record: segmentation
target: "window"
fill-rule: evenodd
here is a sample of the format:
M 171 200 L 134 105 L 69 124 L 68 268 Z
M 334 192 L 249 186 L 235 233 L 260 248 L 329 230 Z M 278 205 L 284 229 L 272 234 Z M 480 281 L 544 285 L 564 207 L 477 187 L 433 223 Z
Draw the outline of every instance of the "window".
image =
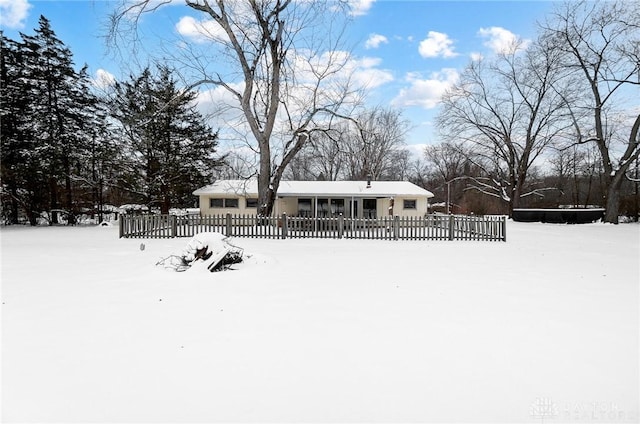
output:
M 340 215 L 340 214 L 344 215 L 345 209 L 345 204 L 344 199 L 331 199 L 331 211 L 332 215 Z
M 312 216 L 311 199 L 298 199 L 298 215 L 304 217 L 308 217 Z
M 210 208 L 238 208 L 238 199 L 236 198 L 211 198 L 210 201 Z
M 258 199 L 256 198 L 246 198 L 246 208 L 257 208 L 258 206 Z
M 416 203 L 417 203 L 416 199 L 405 199 L 403 203 L 403 208 L 406 209 L 416 209 Z
M 325 217 L 329 216 L 329 199 L 325 198 L 321 198 L 317 199 L 317 216 L 321 217 Z
M 376 218 L 377 216 L 377 200 L 375 199 L 364 199 L 362 200 L 363 206 L 363 218 Z

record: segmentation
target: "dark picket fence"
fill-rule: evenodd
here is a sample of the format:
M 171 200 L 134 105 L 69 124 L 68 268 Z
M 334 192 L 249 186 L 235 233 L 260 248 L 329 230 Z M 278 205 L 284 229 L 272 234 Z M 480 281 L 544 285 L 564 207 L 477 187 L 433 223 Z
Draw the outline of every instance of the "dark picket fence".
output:
M 506 241 L 506 216 L 496 216 L 428 215 L 424 217 L 388 217 L 368 219 L 363 218 L 331 217 L 290 217 L 285 214 L 273 217 L 258 217 L 250 215 L 228 215 L 190 216 L 160 215 L 123 215 L 119 221 L 119 237 L 124 238 L 158 238 L 191 237 L 200 232 L 219 232 L 228 236 L 239 237 L 283 239 L 290 238 L 333 238 L 403 240 L 467 240 Z

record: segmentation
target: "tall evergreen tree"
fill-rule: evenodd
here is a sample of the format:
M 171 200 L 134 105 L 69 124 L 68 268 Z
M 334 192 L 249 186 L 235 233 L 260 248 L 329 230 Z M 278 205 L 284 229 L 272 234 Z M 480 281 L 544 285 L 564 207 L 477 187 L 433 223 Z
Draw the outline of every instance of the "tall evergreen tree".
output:
M 222 160 L 214 156 L 217 144 L 217 134 L 205 122 L 204 118 L 195 108 L 194 101 L 197 95 L 196 91 L 186 91 L 178 87 L 171 70 L 165 66 L 159 66 L 155 76 L 148 67 L 138 76 L 131 76 L 129 81 L 115 84 L 115 97 L 111 103 L 113 116 L 120 122 L 122 131 L 128 141 L 130 171 L 135 177 L 131 189 L 141 195 L 144 202 L 152 207 L 160 207 L 162 213 L 168 213 L 170 207 L 175 206 L 185 207 L 192 204 L 192 192 L 196 187 L 210 182 L 214 168 Z
M 33 102 L 32 84 L 25 74 L 26 60 L 23 44 L 7 38 L 2 34 L 1 38 L 0 87 L 0 130 L 2 193 L 3 215 L 10 223 L 18 223 L 20 210 L 24 210 L 30 222 L 35 225 L 38 212 L 46 207 L 46 199 L 42 192 L 43 174 L 40 170 L 41 164 L 35 139 L 36 127 L 31 117 Z
M 91 91 L 91 83 L 86 67 L 77 72 L 73 66 L 72 53 L 55 34 L 48 20 L 41 15 L 38 27 L 31 36 L 21 33 L 21 42 L 2 37 L 2 101 L 0 110 L 2 121 L 2 183 L 3 205 L 9 204 L 9 211 L 4 213 L 11 222 L 17 222 L 20 208 L 25 211 L 31 223 L 35 224 L 38 215 L 43 211 L 53 211 L 51 223 L 58 222 L 58 210 L 65 209 L 72 220 L 79 207 L 78 198 L 83 192 L 76 193 L 77 186 L 76 181 L 86 180 L 90 153 L 97 134 L 104 133 L 106 126 L 104 116 L 99 114 L 99 101 Z
M 27 60 L 24 68 L 25 78 L 31 81 L 32 101 L 31 118 L 36 127 L 35 135 L 40 159 L 48 178 L 50 207 L 53 211 L 52 222 L 57 222 L 56 210 L 64 206 L 68 210 L 73 209 L 70 174 L 74 153 L 81 149 L 78 138 L 79 107 L 74 85 L 80 76 L 74 71 L 71 51 L 58 39 L 46 18 L 41 16 L 39 20 L 39 27 L 33 36 L 22 34 L 24 52 Z M 64 196 L 60 192 L 60 180 L 64 181 Z

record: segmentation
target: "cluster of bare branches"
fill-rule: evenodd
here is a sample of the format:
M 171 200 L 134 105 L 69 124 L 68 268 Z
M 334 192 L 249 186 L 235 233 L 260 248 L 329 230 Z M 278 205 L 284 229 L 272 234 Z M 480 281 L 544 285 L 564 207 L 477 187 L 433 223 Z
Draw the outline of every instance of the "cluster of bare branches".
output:
M 503 199 L 510 211 L 519 206 L 523 198 L 532 195 L 541 195 L 546 188 L 533 186 L 528 182 L 543 160 L 558 165 L 564 149 L 581 150 L 594 146 L 599 157 L 605 190 L 606 222 L 617 222 L 622 182 L 631 177 L 630 172 L 640 153 L 640 103 L 640 27 L 634 22 L 640 22 L 640 8 L 636 2 L 593 2 L 582 1 L 563 3 L 540 26 L 540 36 L 528 47 L 515 43 L 510 50 L 495 57 L 475 60 L 464 71 L 459 82 L 444 96 L 438 124 L 449 151 L 452 145 L 469 155 L 468 159 L 481 170 L 482 180 L 474 178 L 471 186 L 482 193 Z
M 339 118 L 349 117 L 352 107 L 359 101 L 359 92 L 352 83 L 347 65 L 349 58 L 341 48 L 340 9 L 342 3 L 329 1 L 299 2 L 288 0 L 251 0 L 244 2 L 232 2 L 220 0 L 186 0 L 185 4 L 202 17 L 197 28 L 200 43 L 188 43 L 170 55 L 171 60 L 179 63 L 192 82 L 190 88 L 206 86 L 222 89 L 228 97 L 224 109 L 235 109 L 234 120 L 230 125 L 239 137 L 244 139 L 247 146 L 256 152 L 259 159 L 257 172 L 260 214 L 270 214 L 279 184 L 288 165 L 316 133 L 327 132 Z M 121 34 L 121 24 L 125 31 L 136 30 L 138 19 L 145 13 L 155 11 L 159 5 L 153 0 L 126 2 L 112 18 L 112 40 Z

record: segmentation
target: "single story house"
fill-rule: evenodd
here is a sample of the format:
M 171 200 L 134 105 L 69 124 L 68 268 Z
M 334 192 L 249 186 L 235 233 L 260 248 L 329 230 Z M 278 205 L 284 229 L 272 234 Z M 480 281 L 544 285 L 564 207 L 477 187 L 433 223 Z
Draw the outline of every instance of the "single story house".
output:
M 428 198 L 434 197 L 432 193 L 412 183 L 404 181 L 281 181 L 274 206 L 274 215 L 285 213 L 290 216 L 327 217 L 342 215 L 346 217 L 367 218 L 390 216 L 423 217 L 428 211 Z M 247 180 L 218 180 L 212 184 L 198 189 L 192 193 L 199 197 L 200 215 L 213 215 L 230 213 L 237 214 L 256 215 L 258 203 L 258 187 L 256 178 Z

